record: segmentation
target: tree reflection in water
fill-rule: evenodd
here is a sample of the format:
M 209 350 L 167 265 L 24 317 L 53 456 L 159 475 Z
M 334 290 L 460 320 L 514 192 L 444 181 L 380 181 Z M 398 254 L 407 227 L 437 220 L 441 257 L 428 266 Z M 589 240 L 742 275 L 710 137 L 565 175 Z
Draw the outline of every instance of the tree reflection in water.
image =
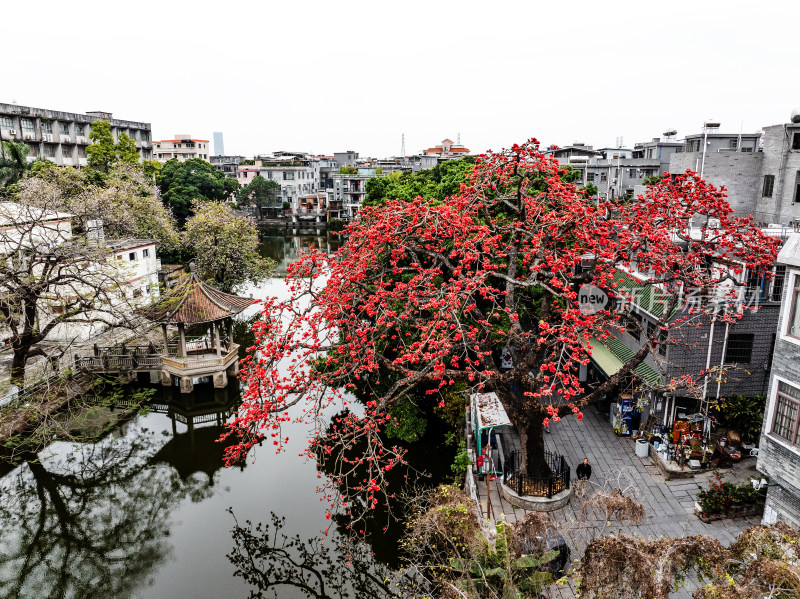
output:
M 81 597 L 125 597 L 147 583 L 147 577 L 170 555 L 171 547 L 166 541 L 169 531 L 169 514 L 184 497 L 198 502 L 212 494 L 211 479 L 202 475 L 183 478 L 172 465 L 154 463 L 153 457 L 166 440 L 162 433 L 134 426 L 124 436 L 108 437 L 94 444 L 56 444 L 0 481 L 0 598 Z
M 346 542 L 336 534 L 324 539 L 316 537 L 303 541 L 298 534 L 291 538 L 282 531 L 286 520 L 271 512 L 271 523 L 254 525 L 248 520 L 243 527 L 236 522 L 232 532 L 234 547 L 228 558 L 236 568 L 235 573 L 255 588 L 250 594 L 251 599 L 298 597 L 313 599 L 338 599 L 356 597 L 387 598 L 403 596 L 397 591 L 402 582 L 395 573 L 374 561 L 366 545 Z

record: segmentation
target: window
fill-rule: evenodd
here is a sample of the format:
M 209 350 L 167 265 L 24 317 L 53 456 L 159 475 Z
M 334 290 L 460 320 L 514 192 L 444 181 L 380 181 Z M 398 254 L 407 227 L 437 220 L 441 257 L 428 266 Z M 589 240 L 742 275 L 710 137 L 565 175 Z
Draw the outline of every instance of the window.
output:
M 642 315 L 636 312 L 632 312 L 628 315 L 631 320 L 626 321 L 626 330 L 636 341 L 640 341 L 641 337 L 641 331 Z
M 700 139 L 693 140 L 687 140 L 684 145 L 684 152 L 696 152 L 700 150 Z
M 632 168 L 630 169 L 629 170 L 629 178 L 635 178 L 637 175 L 637 169 L 633 168 Z
M 128 257 L 129 261 L 136 261 L 136 252 L 130 252 Z
M 754 335 L 750 333 L 745 334 L 729 334 L 727 344 L 724 362 L 727 364 L 745 364 L 750 363 L 752 355 L 752 351 Z
M 61 145 L 61 149 L 62 157 L 68 158 L 72 158 L 73 151 L 72 153 L 72 147 L 65 145 Z
M 54 144 L 45 144 L 44 147 L 44 156 L 54 158 L 56 154 L 56 147 L 58 147 Z
M 797 444 L 797 437 L 800 408 L 800 389 L 779 380 L 773 421 L 772 426 L 772 433 L 781 438 L 793 444 Z
M 730 148 L 734 150 L 738 149 L 739 144 L 738 143 L 738 138 L 732 138 L 730 141 Z
M 792 150 L 800 150 L 800 132 L 795 132 L 793 135 L 792 146 Z
M 149 257 L 149 248 L 146 248 L 142 250 L 142 257 L 145 258 Z
M 0 118 L 0 126 L 4 129 L 9 129 L 13 128 L 13 126 L 12 119 L 9 117 L 3 116 L 1 117 Z
M 607 173 L 605 172 L 601 172 L 600 177 L 600 181 L 603 182 L 607 181 Z
M 32 119 L 21 119 L 21 127 L 23 132 L 26 133 L 33 134 L 35 130 L 34 123 Z
M 786 275 L 786 266 L 782 265 L 779 265 L 775 267 L 772 283 L 772 291 L 770 295 L 770 301 L 777 302 L 781 302 Z
M 800 171 L 797 170 L 795 178 L 795 190 L 793 199 L 793 203 L 800 201 Z
M 662 357 L 666 356 L 667 352 L 667 343 L 668 335 L 667 331 L 662 330 L 659 335 L 658 342 L 658 352 Z
M 75 127 L 75 135 L 78 136 L 85 136 L 86 132 L 85 131 L 85 126 L 81 124 L 76 124 Z
M 762 297 L 764 278 L 760 272 L 756 270 L 748 270 L 746 285 L 746 292 L 745 296 L 747 301 L 761 301 Z
M 752 153 L 753 152 L 753 148 L 751 147 L 742 147 L 740 150 L 740 152 L 744 153 L 748 153 L 748 152 Z
M 70 135 L 70 132 L 69 123 L 60 123 L 60 131 L 61 135 Z
M 765 175 L 764 178 L 762 192 L 762 197 L 772 197 L 773 195 L 775 175 Z
M 77 148 L 78 157 L 81 158 L 85 158 L 86 156 L 85 147 L 79 145 Z
M 587 170 L 586 177 L 587 182 L 592 182 L 592 184 L 595 180 L 595 173 L 593 172 L 588 172 Z
M 800 339 L 800 276 L 794 276 L 794 289 L 791 290 L 792 295 L 789 309 L 790 311 L 786 331 L 786 335 Z
M 51 134 L 52 132 L 52 127 L 51 123 L 46 121 L 42 121 L 41 125 L 42 133 L 45 134 Z

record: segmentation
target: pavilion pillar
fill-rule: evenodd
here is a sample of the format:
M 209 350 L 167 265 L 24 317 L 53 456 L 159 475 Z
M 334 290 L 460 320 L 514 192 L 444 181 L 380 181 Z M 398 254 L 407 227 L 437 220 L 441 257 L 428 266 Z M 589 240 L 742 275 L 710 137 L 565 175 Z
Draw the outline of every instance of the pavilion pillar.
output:
M 162 356 L 167 357 L 169 356 L 168 347 L 168 341 L 167 324 L 162 322 L 161 329 L 162 327 L 163 347 Z
M 228 348 L 229 352 L 230 350 L 233 346 L 234 342 L 233 337 L 233 324 L 232 317 L 228 317 L 227 322 L 228 320 Z
M 179 354 L 185 358 L 187 357 L 186 345 L 185 328 L 184 323 L 178 323 L 179 334 L 180 336 L 180 341 Z
M 213 378 L 213 384 L 215 388 L 225 388 L 228 383 L 228 379 L 227 375 L 225 371 L 214 373 Z
M 185 394 L 192 393 L 194 387 L 193 382 L 193 378 L 189 377 L 182 376 L 180 379 L 180 393 Z
M 161 370 L 160 375 L 161 385 L 164 387 L 172 387 L 172 377 L 171 373 L 165 370 Z
M 217 322 L 212 322 L 212 325 L 214 333 L 214 344 L 216 348 L 217 356 L 221 357 L 222 353 L 221 353 L 220 330 L 221 323 Z

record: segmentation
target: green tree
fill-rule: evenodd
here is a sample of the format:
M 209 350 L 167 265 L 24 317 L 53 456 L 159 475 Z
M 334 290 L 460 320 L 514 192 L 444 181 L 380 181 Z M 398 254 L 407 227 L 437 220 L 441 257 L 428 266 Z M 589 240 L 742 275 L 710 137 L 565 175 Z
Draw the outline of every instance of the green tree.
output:
M 29 168 L 27 157 L 30 148 L 25 144 L 21 142 L 11 141 L 2 141 L 0 144 L 0 187 L 6 187 L 18 182 Z
M 184 236 L 184 245 L 193 256 L 198 273 L 203 278 L 213 278 L 220 289 L 229 292 L 245 282 L 257 282 L 266 278 L 272 273 L 273 262 L 260 256 L 258 252 L 258 236 L 256 226 L 246 218 L 237 217 L 227 205 L 218 202 L 196 201 L 193 206 L 194 215 L 186 221 Z
M 126 133 L 123 132 L 119 134 L 116 146 L 117 161 L 123 163 L 136 164 L 140 164 L 140 156 L 133 139 L 129 137 Z
M 643 181 L 643 185 L 648 186 L 656 185 L 663 179 L 663 175 L 650 175 L 645 177 Z
M 161 192 L 163 201 L 172 211 L 179 223 L 184 223 L 193 213 L 193 203 L 198 200 L 215 201 L 226 201 L 240 188 L 238 182 L 226 177 L 209 163 L 199 159 L 190 159 L 180 163 L 177 159 L 172 159 L 164 164 L 160 172 L 157 176 L 157 182 Z
M 281 187 L 277 182 L 271 179 L 266 179 L 258 175 L 248 184 L 241 188 L 237 195 L 237 203 L 241 207 L 254 205 L 260 209 L 267 206 L 278 206 L 278 197 Z
M 106 120 L 97 120 L 92 123 L 89 137 L 93 142 L 86 148 L 87 158 L 87 163 L 90 168 L 105 174 L 109 172 L 113 166 L 119 163 L 139 164 L 140 157 L 133 140 L 124 132 L 119 134 L 116 144 L 111 131 L 111 125 Z
M 584 191 L 588 197 L 597 197 L 599 191 L 597 187 L 593 182 L 589 181 L 581 189 L 581 191 Z
M 364 204 L 373 206 L 380 205 L 389 200 L 399 199 L 405 201 L 410 201 L 418 196 L 434 198 L 440 200 L 458 193 L 462 184 L 467 184 L 475 161 L 474 157 L 466 157 L 458 160 L 453 160 L 442 163 L 431 169 L 423 170 L 416 173 L 407 172 L 399 173 L 391 173 L 385 177 L 377 177 L 368 180 L 366 184 L 367 195 Z

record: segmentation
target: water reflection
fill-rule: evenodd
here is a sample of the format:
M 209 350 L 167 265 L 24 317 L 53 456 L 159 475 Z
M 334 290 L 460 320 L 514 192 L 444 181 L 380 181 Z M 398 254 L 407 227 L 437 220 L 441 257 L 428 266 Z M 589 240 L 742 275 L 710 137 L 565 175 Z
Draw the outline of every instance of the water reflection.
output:
M 272 258 L 277 264 L 277 270 L 278 274 L 285 274 L 287 265 L 299 258 L 301 251 L 308 251 L 314 249 L 318 249 L 330 254 L 336 251 L 342 244 L 342 237 L 339 233 L 310 229 L 265 229 L 259 230 L 260 242 L 260 252 L 262 256 Z
M 375 563 L 364 545 L 349 543 L 335 535 L 323 539 L 317 536 L 303 541 L 299 535 L 289 536 L 284 533 L 285 519 L 271 512 L 271 522 L 254 524 L 248 521 L 242 527 L 237 520 L 232 532 L 234 547 L 227 557 L 236 568 L 235 575 L 242 577 L 252 588 L 251 597 L 291 597 L 317 599 L 339 599 L 357 597 L 389 598 L 398 597 L 396 583 L 389 583 L 395 577 L 390 570 Z
M 154 569 L 170 555 L 170 545 L 167 541 L 169 513 L 184 496 L 205 497 L 208 480 L 203 478 L 181 480 L 175 470 L 166 466 L 150 467 L 148 459 L 163 441 L 151 431 L 138 429 L 137 434 L 107 439 L 96 444 L 84 445 L 59 444 L 17 470 L 0 481 L 0 520 L 3 526 L 0 544 L 0 597 L 123 597 L 142 584 Z

